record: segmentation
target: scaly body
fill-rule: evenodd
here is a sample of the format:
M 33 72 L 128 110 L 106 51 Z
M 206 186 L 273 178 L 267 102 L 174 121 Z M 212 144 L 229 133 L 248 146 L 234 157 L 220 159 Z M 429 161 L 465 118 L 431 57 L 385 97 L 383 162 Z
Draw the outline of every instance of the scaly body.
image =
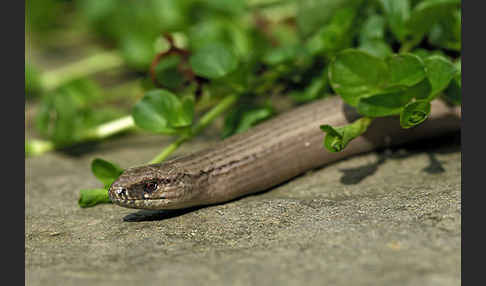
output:
M 307 171 L 355 154 L 366 152 L 387 145 L 395 145 L 422 138 L 432 137 L 460 129 L 461 115 L 460 107 L 449 107 L 437 100 L 433 102 L 430 118 L 418 127 L 407 129 L 402 129 L 397 118 L 387 118 L 375 119 L 365 134 L 350 142 L 343 152 L 331 153 L 323 147 L 324 134 L 318 127 L 323 124 L 342 126 L 356 119 L 356 116 L 342 101 L 338 96 L 314 102 L 300 107 L 269 120 L 244 133 L 238 134 L 216 144 L 212 148 L 159 164 L 128 169 L 110 186 L 109 195 L 113 202 L 123 207 L 146 209 L 177 209 L 200 205 L 205 205 L 224 202 L 238 197 L 268 189 Z

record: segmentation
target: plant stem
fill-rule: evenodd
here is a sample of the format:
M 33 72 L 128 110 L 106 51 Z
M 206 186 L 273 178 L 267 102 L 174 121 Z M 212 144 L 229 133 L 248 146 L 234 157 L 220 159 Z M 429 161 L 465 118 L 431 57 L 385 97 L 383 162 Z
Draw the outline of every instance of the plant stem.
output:
M 116 52 L 111 51 L 107 52 L 97 53 L 80 60 L 76 62 L 48 72 L 43 73 L 40 80 L 42 89 L 47 91 L 52 90 L 67 82 L 76 78 L 84 77 L 98 72 L 122 66 L 124 62 L 120 55 Z
M 48 141 L 36 139 L 27 139 L 26 137 L 25 144 L 25 155 L 28 156 L 36 156 L 51 151 L 55 149 L 55 145 L 52 141 Z
M 183 137 L 180 137 L 174 142 L 162 150 L 162 152 L 158 154 L 155 158 L 148 162 L 148 164 L 155 164 L 160 163 L 163 161 L 171 154 L 183 143 L 189 139 L 191 137 L 185 136 L 181 136 Z
M 166 159 L 171 154 L 183 143 L 198 134 L 217 117 L 224 112 L 236 102 L 239 97 L 238 95 L 231 95 L 226 97 L 204 115 L 194 127 L 189 135 L 184 135 L 179 138 L 173 143 L 162 150 L 163 151 L 148 163 L 159 163 Z M 88 131 L 77 141 L 72 144 L 74 144 L 89 141 L 101 140 L 122 132 L 135 129 L 135 125 L 131 114 L 123 117 L 100 125 Z M 25 147 L 25 154 L 28 156 L 35 156 L 44 154 L 44 153 L 69 146 L 71 144 L 56 144 L 51 141 L 39 140 L 35 139 L 26 140 Z
M 401 48 L 399 49 L 399 53 L 407 53 L 411 51 L 421 40 L 421 37 L 415 37 L 415 38 L 402 44 Z
M 25 145 L 25 154 L 28 156 L 37 156 L 56 149 L 60 149 L 66 147 L 70 145 L 76 144 L 87 141 L 101 140 L 109 137 L 113 135 L 124 131 L 128 131 L 134 129 L 135 125 L 132 117 L 129 115 L 100 125 L 92 129 L 87 131 L 79 140 L 70 144 L 57 144 L 51 141 L 40 140 L 36 139 L 30 139 L 26 140 Z
M 102 124 L 91 130 L 87 132 L 85 136 L 83 136 L 82 141 L 91 140 L 99 140 L 107 138 L 115 134 L 135 128 L 135 124 L 131 115 L 128 115 L 121 118 Z
M 205 114 L 203 116 L 197 123 L 193 128 L 191 132 L 187 135 L 182 135 L 174 142 L 165 148 L 154 158 L 148 163 L 151 164 L 155 164 L 160 163 L 166 159 L 170 155 L 181 145 L 185 142 L 191 139 L 197 135 L 209 125 L 213 120 L 226 111 L 234 104 L 238 101 L 239 95 L 234 94 L 226 97 L 222 100 L 213 108 Z
M 194 127 L 192 134 L 196 135 L 208 125 L 217 117 L 221 114 L 228 110 L 231 106 L 236 103 L 239 98 L 239 95 L 235 94 L 234 95 L 230 95 L 226 97 L 213 108 L 204 115 Z

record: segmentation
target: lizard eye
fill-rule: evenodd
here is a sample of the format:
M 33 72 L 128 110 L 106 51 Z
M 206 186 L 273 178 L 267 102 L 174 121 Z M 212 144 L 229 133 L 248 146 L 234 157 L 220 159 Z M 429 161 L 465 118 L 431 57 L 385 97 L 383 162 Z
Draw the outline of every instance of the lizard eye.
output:
M 145 184 L 144 190 L 145 192 L 150 193 L 156 190 L 158 186 L 156 182 L 152 181 L 153 182 L 149 182 Z

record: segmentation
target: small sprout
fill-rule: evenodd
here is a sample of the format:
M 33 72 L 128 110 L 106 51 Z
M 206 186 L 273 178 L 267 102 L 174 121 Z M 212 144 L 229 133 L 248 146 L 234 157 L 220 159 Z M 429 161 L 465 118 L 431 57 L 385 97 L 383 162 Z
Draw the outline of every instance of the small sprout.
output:
M 83 208 L 90 207 L 91 207 L 98 204 L 105 203 L 111 203 L 111 201 L 108 194 L 108 190 L 106 189 L 85 189 L 80 191 L 80 196 L 78 202 L 79 206 Z
M 91 168 L 93 173 L 104 185 L 107 190 L 111 184 L 122 174 L 124 170 L 115 164 L 105 160 L 97 158 L 92 161 Z
M 372 118 L 364 117 L 357 120 L 350 124 L 344 126 L 338 127 L 333 127 L 329 125 L 324 125 L 320 126 L 322 131 L 327 132 L 324 140 L 324 146 L 331 152 L 339 152 L 343 150 L 347 145 L 350 141 L 361 135 L 365 132 L 372 121 Z
M 97 158 L 92 161 L 91 168 L 93 173 L 104 185 L 104 189 L 89 189 L 81 190 L 79 199 L 78 204 L 82 207 L 90 207 L 102 203 L 111 203 L 110 199 L 108 195 L 108 190 L 110 186 L 121 174 L 124 170 L 115 164 L 105 160 Z
M 406 105 L 402 111 L 400 115 L 400 125 L 404 128 L 410 128 L 417 125 L 421 123 L 427 119 L 429 115 L 431 110 L 431 106 L 430 102 L 423 100 L 412 102 Z

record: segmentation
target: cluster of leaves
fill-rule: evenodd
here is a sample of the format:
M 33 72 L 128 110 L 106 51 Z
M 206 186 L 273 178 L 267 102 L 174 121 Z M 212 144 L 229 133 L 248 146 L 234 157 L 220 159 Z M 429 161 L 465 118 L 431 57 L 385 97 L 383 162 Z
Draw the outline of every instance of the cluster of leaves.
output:
M 430 102 L 440 96 L 452 104 L 461 104 L 461 62 L 460 58 L 461 38 L 461 18 L 460 1 L 445 0 L 405 1 L 391 1 L 381 0 L 381 13 L 373 13 L 363 22 L 357 48 L 341 50 L 330 63 L 329 78 L 333 90 L 341 96 L 345 102 L 356 108 L 359 114 L 366 116 L 346 126 L 334 127 L 326 125 L 320 127 L 326 134 L 325 147 L 334 153 L 343 150 L 350 141 L 365 132 L 372 118 L 399 115 L 402 128 L 410 128 L 419 124 L 426 120 L 430 113 Z M 399 53 L 393 53 L 392 45 L 399 45 Z M 450 55 L 456 55 L 453 59 L 446 55 L 446 51 Z M 428 49 L 420 48 L 419 44 L 425 45 Z
M 133 101 L 133 95 L 121 95 L 117 90 L 110 92 L 102 89 L 100 85 L 92 80 L 81 78 L 69 82 L 50 92 L 42 94 L 36 105 L 36 110 L 33 122 L 36 133 L 48 141 L 27 139 L 25 146 L 26 155 L 38 155 L 50 150 L 68 147 L 84 142 L 100 140 L 114 134 L 115 128 L 120 132 L 130 129 L 134 125 L 116 126 L 113 123 L 126 117 L 126 108 L 121 108 L 126 100 L 130 105 Z M 113 127 L 103 128 L 105 124 Z
M 79 79 L 63 86 L 45 98 L 38 110 L 35 123 L 37 131 L 46 138 L 50 138 L 55 144 L 62 145 L 68 145 L 73 142 L 81 141 L 83 138 L 91 136 L 86 132 L 102 123 L 119 117 L 123 114 L 117 109 L 109 106 L 104 106 L 96 110 L 90 107 L 103 100 L 101 88 L 91 81 Z
M 383 59 L 359 50 L 350 49 L 339 53 L 332 63 L 329 73 L 330 82 L 334 90 L 339 93 L 345 102 L 356 108 L 361 115 L 371 118 L 399 115 L 402 128 L 410 128 L 423 122 L 429 116 L 432 101 L 451 85 L 460 85 L 460 69 L 445 57 L 438 55 L 430 55 L 423 58 L 410 53 L 405 53 L 389 56 Z M 344 135 L 337 135 L 346 131 L 352 133 L 354 138 L 366 131 L 366 127 L 356 130 L 356 122 L 346 127 L 341 127 L 341 132 L 327 125 L 322 130 L 332 129 L 332 134 L 328 135 L 335 139 L 326 139 L 326 148 L 335 151 L 341 151 L 350 140 L 344 140 Z M 451 94 L 451 89 L 444 95 L 457 101 L 457 94 Z M 329 143 L 336 142 L 336 146 Z M 369 125 L 368 121 L 362 124 Z M 336 137 L 342 139 L 337 141 Z
M 352 140 L 365 132 L 374 118 L 399 115 L 402 128 L 410 128 L 425 121 L 430 112 L 430 102 L 440 97 L 454 104 L 461 103 L 461 9 L 459 0 L 334 0 L 270 1 L 181 0 L 120 2 L 116 0 L 73 0 L 79 15 L 100 38 L 110 41 L 122 55 L 127 65 L 136 70 L 146 71 L 151 80 L 144 83 L 145 95 L 133 108 L 129 115 L 137 127 L 150 132 L 179 137 L 175 142 L 150 162 L 160 162 L 181 143 L 195 136 L 216 117 L 225 114 L 222 138 L 246 130 L 276 114 L 270 95 L 288 96 L 294 103 L 299 104 L 337 94 L 347 103 L 355 108 L 363 117 L 348 125 L 336 127 L 328 125 L 320 126 L 325 134 L 324 146 L 331 152 L 340 152 Z M 60 142 L 73 142 L 83 137 L 80 126 L 92 126 L 96 121 L 83 119 L 82 111 L 88 104 L 74 95 L 51 97 L 39 117 L 39 129 L 45 135 Z M 111 163 L 98 159 L 93 162 L 93 172 L 105 184 L 104 195 L 108 186 L 105 174 L 109 173 L 110 183 L 117 177 L 122 169 Z M 65 136 L 55 130 L 73 130 L 71 135 Z M 70 124 L 57 122 L 61 118 L 70 118 Z M 86 206 L 92 204 L 82 199 L 79 203 Z
M 109 196 L 107 191 L 112 183 L 122 174 L 124 170 L 116 164 L 98 158 L 93 160 L 91 165 L 91 169 L 93 173 L 103 184 L 104 188 L 94 189 L 86 189 L 80 191 L 80 197 L 77 203 L 82 207 L 90 207 L 103 202 L 107 203 L 110 202 Z
M 66 4 L 67 0 L 45 0 L 43 1 L 27 0 L 25 7 L 25 13 L 26 29 L 32 29 L 34 33 L 40 36 L 44 36 L 49 33 L 60 28 L 65 19 L 61 16 L 65 13 L 63 13 L 66 8 Z
M 239 30 L 238 25 L 229 20 L 233 17 L 239 18 L 240 14 L 244 9 L 245 1 L 231 1 L 213 0 L 209 1 L 191 0 L 171 0 L 161 1 L 155 0 L 133 1 L 123 1 L 122 6 L 119 0 L 107 0 L 102 2 L 95 0 L 82 0 L 75 3 L 80 12 L 80 16 L 83 20 L 87 21 L 91 28 L 105 40 L 110 39 L 121 51 L 128 64 L 132 67 L 145 70 L 149 65 L 160 48 L 160 34 L 182 32 L 192 40 L 190 45 L 198 44 L 202 38 L 206 42 L 211 41 L 210 37 L 226 37 L 230 29 Z M 209 35 L 205 32 L 214 33 Z
M 399 116 L 402 128 L 410 128 L 424 122 L 430 113 L 430 102 L 440 95 L 452 103 L 460 103 L 461 74 L 460 69 L 460 1 L 446 0 L 400 1 L 344 1 L 301 1 L 296 19 L 297 27 L 282 24 L 263 31 L 251 30 L 253 37 L 247 36 L 249 46 L 260 48 L 258 52 L 239 55 L 234 42 L 216 38 L 214 42 L 203 44 L 204 40 L 197 39 L 201 48 L 196 47 L 188 62 L 189 68 L 197 76 L 209 80 L 208 91 L 214 95 L 222 91 L 243 94 L 247 97 L 257 97 L 280 88 L 298 103 L 312 100 L 326 96 L 333 91 L 341 96 L 345 102 L 357 109 L 358 113 L 366 117 L 349 125 L 335 128 L 327 125 L 321 127 L 327 134 L 325 146 L 330 152 L 342 151 L 350 141 L 365 132 L 372 119 L 378 117 Z M 224 135 L 229 136 L 235 132 L 242 131 L 274 115 L 271 106 L 254 105 L 250 104 L 238 108 L 228 114 L 225 123 Z M 319 5 L 325 5 L 329 14 L 323 15 Z M 180 109 L 177 113 L 194 114 Z M 154 100 L 148 96 L 141 103 Z M 185 82 L 181 74 L 178 83 Z M 258 38 L 259 44 L 250 41 Z M 281 37 L 282 29 L 286 37 Z M 171 71 L 176 70 L 172 64 Z M 158 69 L 163 72 L 168 69 Z

